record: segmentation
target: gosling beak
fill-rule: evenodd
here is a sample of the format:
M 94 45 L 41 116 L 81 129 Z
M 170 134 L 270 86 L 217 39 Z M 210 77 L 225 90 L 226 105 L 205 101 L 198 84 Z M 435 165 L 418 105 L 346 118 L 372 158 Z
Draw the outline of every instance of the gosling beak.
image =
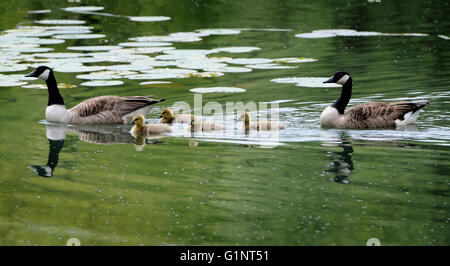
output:
M 159 118 L 162 118 L 162 115 L 159 115 Z
M 133 120 L 128 124 L 132 125 L 136 124 L 135 123 Z
M 24 76 L 27 77 L 37 77 L 38 76 L 36 72 L 36 70 L 35 70 L 30 73 Z

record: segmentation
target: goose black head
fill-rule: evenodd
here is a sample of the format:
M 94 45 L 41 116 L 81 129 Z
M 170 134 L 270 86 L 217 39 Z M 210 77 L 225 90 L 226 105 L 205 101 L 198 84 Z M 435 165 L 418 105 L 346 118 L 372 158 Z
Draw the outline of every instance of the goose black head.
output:
M 350 77 L 350 75 L 348 72 L 342 71 L 337 71 L 331 78 L 323 82 L 324 83 L 336 83 L 342 85 L 344 85 Z
M 33 71 L 25 76 L 26 77 L 35 77 L 41 79 L 45 81 L 47 80 L 49 76 L 52 71 L 49 67 L 45 66 L 39 66 Z

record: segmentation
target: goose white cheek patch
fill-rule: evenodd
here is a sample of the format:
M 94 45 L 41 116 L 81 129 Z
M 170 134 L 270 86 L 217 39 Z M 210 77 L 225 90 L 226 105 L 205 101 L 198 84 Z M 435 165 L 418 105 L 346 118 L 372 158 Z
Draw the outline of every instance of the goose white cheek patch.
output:
M 347 81 L 349 79 L 349 75 L 345 74 L 347 75 L 345 75 L 339 79 L 336 83 L 342 85 L 344 85 Z
M 50 71 L 49 69 L 46 69 L 43 73 L 38 76 L 39 79 L 46 80 L 48 79 Z

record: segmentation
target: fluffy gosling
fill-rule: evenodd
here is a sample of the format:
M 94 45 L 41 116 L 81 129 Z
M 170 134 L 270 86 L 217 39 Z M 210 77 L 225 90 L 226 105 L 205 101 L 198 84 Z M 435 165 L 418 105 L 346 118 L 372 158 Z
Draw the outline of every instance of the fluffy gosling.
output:
M 241 115 L 240 120 L 244 120 L 244 127 L 245 131 L 249 131 L 250 129 L 255 130 L 278 130 L 283 129 L 285 128 L 284 124 L 281 123 L 277 121 L 266 120 L 262 120 L 255 122 L 250 123 L 250 116 L 248 112 L 246 112 Z
M 145 124 L 145 120 L 143 115 L 137 115 L 132 118 L 132 122 L 130 123 L 134 124 L 133 128 L 131 130 L 133 136 L 144 135 L 160 134 L 168 132 L 172 132 L 170 126 L 163 124 Z
M 206 131 L 223 130 L 224 128 L 224 126 L 214 123 L 216 122 L 204 121 L 195 119 L 195 117 L 192 117 L 190 123 L 191 126 L 190 127 L 191 132 L 200 131 Z
M 190 123 L 192 118 L 194 118 L 196 119 L 194 115 L 188 114 L 173 114 L 172 110 L 168 108 L 164 108 L 161 112 L 159 118 L 161 118 L 160 121 L 160 123 L 166 123 L 170 124 L 175 123 Z

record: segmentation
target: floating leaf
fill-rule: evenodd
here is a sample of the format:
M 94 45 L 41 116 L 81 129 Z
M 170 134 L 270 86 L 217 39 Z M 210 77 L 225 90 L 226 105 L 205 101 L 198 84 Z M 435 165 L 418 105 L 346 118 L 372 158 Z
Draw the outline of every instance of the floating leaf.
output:
M 71 12 L 91 12 L 100 11 L 104 9 L 104 7 L 98 6 L 78 6 L 74 7 L 71 7 L 61 8 L 61 10 Z
M 269 63 L 265 64 L 261 64 L 247 65 L 245 67 L 253 69 L 284 69 L 297 68 L 297 66 L 285 66 L 277 64 Z
M 89 81 L 81 83 L 80 85 L 83 86 L 95 87 L 100 86 L 111 86 L 122 85 L 123 83 L 123 81 L 115 80 L 97 80 L 93 81 Z
M 115 49 L 122 49 L 122 47 L 118 46 L 96 45 L 98 46 L 75 46 L 67 47 L 68 50 L 83 51 L 107 51 Z
M 124 47 L 156 47 L 167 46 L 171 46 L 172 44 L 173 43 L 163 42 L 123 42 L 125 43 L 120 43 L 117 45 Z
M 140 22 L 154 22 L 163 21 L 167 21 L 171 19 L 170 17 L 162 16 L 130 16 L 132 17 L 128 17 L 131 21 Z
M 60 20 L 41 20 L 35 21 L 35 23 L 47 25 L 68 25 L 72 24 L 76 25 L 80 24 L 84 24 L 87 22 L 80 20 L 74 20 L 62 19 Z
M 262 49 L 258 47 L 224 47 L 222 48 L 217 48 L 212 50 L 211 53 L 227 52 L 228 53 L 246 53 Z
M 232 58 L 230 59 L 224 62 L 226 62 L 232 64 L 246 65 L 255 64 L 264 64 L 271 63 L 272 61 L 272 59 L 259 58 Z
M 197 93 L 202 93 L 200 94 L 209 93 L 241 93 L 246 91 L 245 89 L 233 87 L 211 87 L 207 88 L 194 88 L 189 90 L 190 92 Z
M 170 84 L 173 82 L 165 81 L 145 81 L 147 82 L 142 82 L 138 84 L 141 85 L 147 85 L 162 84 Z
M 51 13 L 51 10 L 50 9 L 46 9 L 44 10 L 33 10 L 27 11 L 27 13 L 32 14 L 38 14 Z
M 101 34 L 91 34 L 87 33 L 89 34 L 65 34 L 57 35 L 53 36 L 53 38 L 60 39 L 90 39 L 103 38 L 107 35 Z
M 301 87 L 340 87 L 342 86 L 337 84 L 331 83 L 322 83 L 325 81 L 330 78 L 328 77 L 292 77 L 290 78 L 282 78 L 272 79 L 271 82 L 280 83 L 291 83 Z
M 273 59 L 272 61 L 275 63 L 299 63 L 314 62 L 319 60 L 313 58 L 295 57 L 291 57 L 289 58 L 281 58 Z
M 241 31 L 240 30 L 232 29 L 200 29 L 195 31 L 197 32 L 210 35 L 236 35 L 241 33 Z
M 119 79 L 123 77 L 119 75 L 103 74 L 98 74 L 92 73 L 90 74 L 84 74 L 78 75 L 75 77 L 79 79 L 96 80 L 106 80 Z

